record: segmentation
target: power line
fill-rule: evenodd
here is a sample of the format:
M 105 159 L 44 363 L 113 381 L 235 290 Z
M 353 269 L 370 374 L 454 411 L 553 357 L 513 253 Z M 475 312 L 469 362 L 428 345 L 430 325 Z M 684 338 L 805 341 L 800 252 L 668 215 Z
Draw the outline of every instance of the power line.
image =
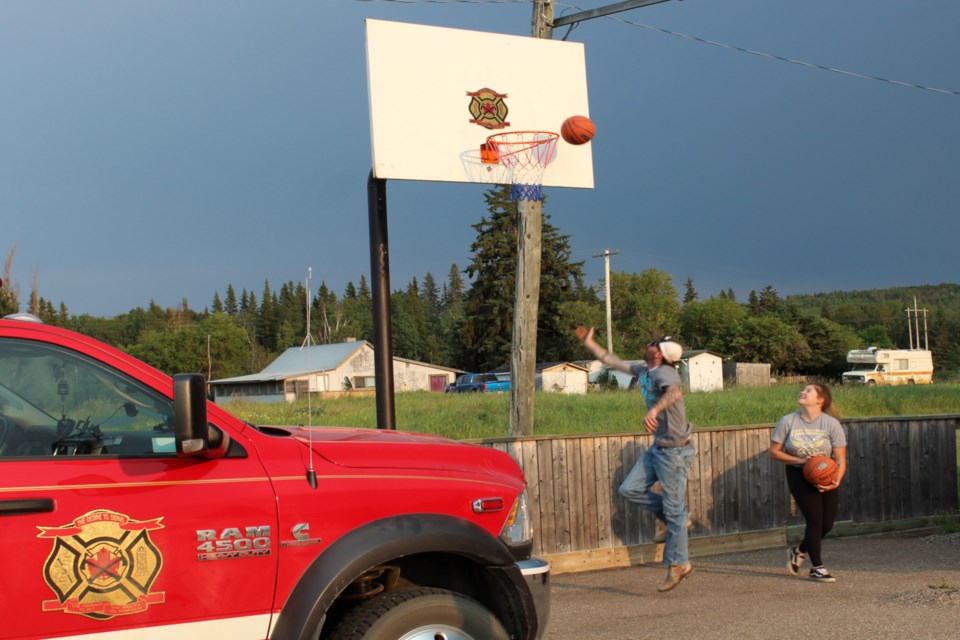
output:
M 629 20 L 612 15 L 596 16 L 601 17 L 628 25 L 694 41 L 699 43 L 795 65 L 806 67 L 811 69 L 910 88 L 950 95 L 960 95 L 960 90 L 945 89 L 871 75 L 805 61 L 711 40 Z M 360 2 L 374 2 L 402 4 L 530 4 L 532 0 L 354 0 Z M 561 3 L 554 3 L 555 6 L 561 6 L 583 12 L 588 11 L 577 6 Z M 572 23 L 563 39 L 580 23 Z
M 786 57 L 719 42 L 687 34 L 676 32 L 663 28 L 627 20 L 623 18 L 611 15 L 601 17 L 629 25 L 695 41 L 700 43 L 748 54 L 828 72 L 897 85 L 905 87 L 952 95 L 960 95 L 960 91 L 933 87 L 875 76 L 827 66 Z M 571 8 L 580 9 L 579 7 L 571 6 Z

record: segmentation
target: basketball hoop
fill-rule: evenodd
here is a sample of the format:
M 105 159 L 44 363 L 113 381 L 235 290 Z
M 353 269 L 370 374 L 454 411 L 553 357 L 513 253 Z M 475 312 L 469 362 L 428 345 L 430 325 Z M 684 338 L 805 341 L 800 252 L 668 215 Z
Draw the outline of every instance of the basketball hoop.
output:
M 559 133 L 536 131 L 516 131 L 488 135 L 485 152 L 495 154 L 502 166 L 506 168 L 512 183 L 511 200 L 542 200 L 542 179 L 545 168 L 554 159 Z

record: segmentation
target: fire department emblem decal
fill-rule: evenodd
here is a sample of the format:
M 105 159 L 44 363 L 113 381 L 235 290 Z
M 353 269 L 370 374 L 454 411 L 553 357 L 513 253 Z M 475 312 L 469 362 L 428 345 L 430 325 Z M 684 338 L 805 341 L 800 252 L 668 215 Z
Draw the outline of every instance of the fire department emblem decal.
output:
M 501 94 L 489 88 L 483 88 L 466 94 L 472 98 L 468 107 L 471 117 L 470 122 L 484 127 L 488 129 L 501 129 L 510 125 L 506 120 L 508 110 L 505 100 L 508 94 Z
M 162 569 L 163 560 L 161 554 L 150 538 L 150 531 L 163 528 L 162 517 L 145 521 L 138 521 L 120 513 L 104 510 L 95 510 L 77 518 L 73 522 L 57 527 L 39 527 L 38 539 L 54 539 L 53 548 L 44 566 L 43 577 L 56 596 L 56 600 L 42 601 L 42 610 L 83 615 L 96 620 L 105 620 L 120 615 L 129 615 L 144 612 L 152 605 L 164 603 L 165 593 L 149 591 Z

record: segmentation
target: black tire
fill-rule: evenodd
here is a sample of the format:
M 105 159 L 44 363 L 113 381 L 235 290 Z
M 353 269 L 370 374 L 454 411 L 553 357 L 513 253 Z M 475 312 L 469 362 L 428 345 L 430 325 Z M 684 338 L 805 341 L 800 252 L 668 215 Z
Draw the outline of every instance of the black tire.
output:
M 509 636 L 502 624 L 488 609 L 476 601 L 461 594 L 447 590 L 431 588 L 419 588 L 411 590 L 389 592 L 373 598 L 357 606 L 341 622 L 333 632 L 330 640 L 433 640 L 440 638 L 447 640 L 509 640 Z

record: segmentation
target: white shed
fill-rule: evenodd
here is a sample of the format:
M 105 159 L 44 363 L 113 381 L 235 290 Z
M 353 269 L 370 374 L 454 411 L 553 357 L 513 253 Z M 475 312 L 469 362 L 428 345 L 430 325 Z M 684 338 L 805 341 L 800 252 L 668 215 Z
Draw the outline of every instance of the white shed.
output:
M 707 350 L 692 350 L 683 352 L 682 357 L 681 376 L 684 383 L 690 391 L 714 391 L 723 389 L 723 367 L 722 356 Z
M 536 388 L 543 391 L 570 394 L 583 394 L 587 392 L 589 371 L 587 367 L 569 362 L 536 364 Z

